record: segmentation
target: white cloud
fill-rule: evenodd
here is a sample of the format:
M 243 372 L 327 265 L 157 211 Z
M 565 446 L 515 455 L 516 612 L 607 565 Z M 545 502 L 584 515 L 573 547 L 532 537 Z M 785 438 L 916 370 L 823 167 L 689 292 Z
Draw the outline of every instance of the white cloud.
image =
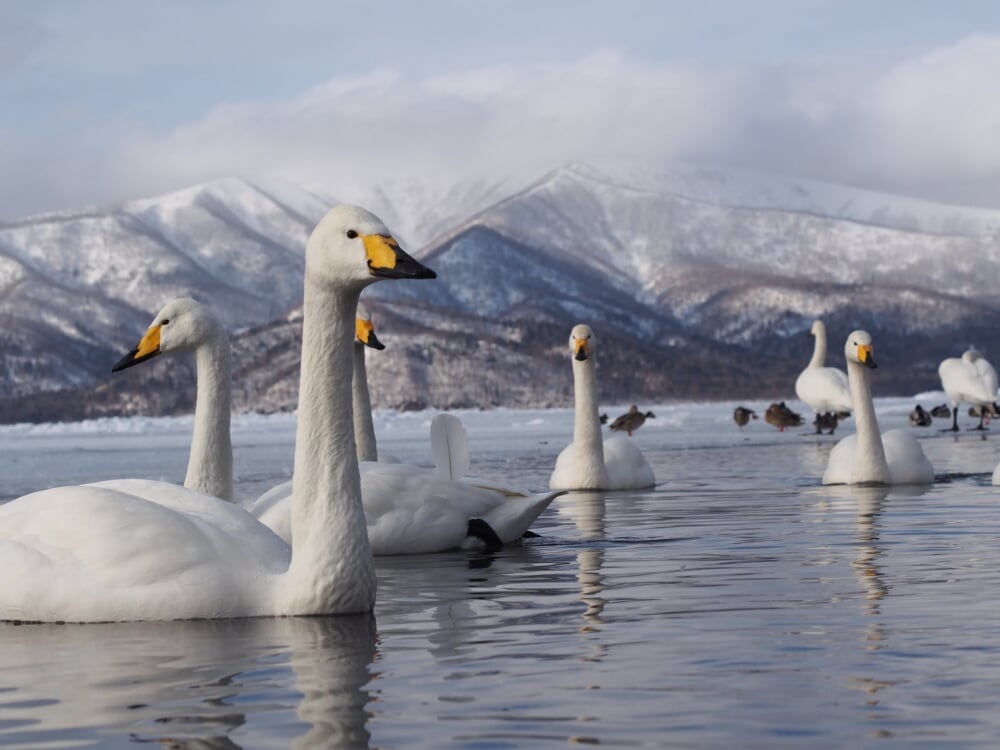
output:
M 42 138 L 0 156 L 0 168 L 24 170 L 36 165 L 29 187 L 51 178 L 68 199 L 74 186 L 85 185 L 87 198 L 75 198 L 76 205 L 150 194 L 232 174 L 255 179 L 277 178 L 337 191 L 339 187 L 417 176 L 446 184 L 470 176 L 532 176 L 571 160 L 618 158 L 665 164 L 677 159 L 730 163 L 939 199 L 1000 206 L 1000 105 L 992 78 L 1000 66 L 1000 36 L 979 35 L 893 64 L 858 63 L 744 68 L 640 61 L 614 50 L 602 50 L 569 62 L 490 66 L 421 77 L 399 68 L 377 69 L 363 75 L 338 76 L 285 100 L 238 101 L 218 105 L 203 116 L 162 133 L 121 121 L 102 128 L 91 122 L 53 150 Z M 15 206 L 25 198 L 23 186 L 6 179 L 0 188 L 0 201 Z

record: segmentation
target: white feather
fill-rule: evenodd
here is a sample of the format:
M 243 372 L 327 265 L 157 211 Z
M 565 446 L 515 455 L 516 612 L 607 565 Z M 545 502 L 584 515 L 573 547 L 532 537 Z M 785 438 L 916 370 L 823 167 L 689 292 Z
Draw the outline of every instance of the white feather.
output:
M 432 421 L 430 431 L 431 451 L 438 475 L 446 479 L 457 481 L 467 473 L 470 463 L 466 430 L 460 419 L 450 414 L 440 413 Z

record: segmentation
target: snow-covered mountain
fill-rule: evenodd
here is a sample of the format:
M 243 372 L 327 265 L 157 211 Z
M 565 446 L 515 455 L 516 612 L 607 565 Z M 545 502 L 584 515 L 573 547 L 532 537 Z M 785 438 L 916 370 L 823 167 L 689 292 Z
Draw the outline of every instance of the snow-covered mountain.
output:
M 402 333 L 399 344 L 369 358 L 377 403 L 390 406 L 565 403 L 569 395 L 566 337 L 574 322 L 591 322 L 602 339 L 602 384 L 611 399 L 789 394 L 794 375 L 809 357 L 809 341 L 799 336 L 816 316 L 826 319 L 832 335 L 831 359 L 840 361 L 838 337 L 859 326 L 872 329 L 884 368 L 882 391 L 933 388 L 937 361 L 973 343 L 1000 358 L 1000 303 L 990 271 L 1000 259 L 1000 212 L 932 204 L 842 187 L 743 172 L 684 167 L 669 170 L 572 164 L 517 190 L 503 181 L 484 181 L 443 191 L 412 183 L 374 186 L 364 194 L 337 196 L 369 205 L 440 275 L 437 282 L 381 284 L 367 292 L 387 339 Z M 119 206 L 33 217 L 0 225 L 0 370 L 6 418 L 49 412 L 97 413 L 149 405 L 123 381 L 107 382 L 107 367 L 130 346 L 164 300 L 187 293 L 211 304 L 236 333 L 237 404 L 269 410 L 295 404 L 298 321 L 286 315 L 301 295 L 302 252 L 309 230 L 334 200 L 293 186 L 253 185 L 230 179 Z M 167 378 L 162 364 L 127 382 Z M 184 398 L 171 403 L 161 392 L 158 409 L 184 409 Z M 71 388 L 57 397 L 29 394 Z

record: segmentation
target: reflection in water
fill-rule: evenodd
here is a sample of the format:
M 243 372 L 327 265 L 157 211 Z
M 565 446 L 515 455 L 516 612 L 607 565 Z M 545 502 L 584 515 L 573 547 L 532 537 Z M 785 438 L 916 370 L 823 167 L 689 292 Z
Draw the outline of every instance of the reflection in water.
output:
M 294 744 L 304 746 L 368 747 L 366 713 L 368 669 L 375 655 L 375 618 L 363 617 L 306 618 L 87 625 L 2 626 L 0 634 L 4 647 L 0 660 L 0 745 L 28 745 L 53 736 L 71 736 L 76 740 L 98 742 L 111 735 L 126 734 L 136 740 L 179 746 L 240 747 L 239 732 L 254 722 L 256 712 L 275 712 L 275 700 L 287 700 L 287 707 L 311 726 Z M 297 724 L 273 728 L 287 733 L 284 746 L 304 730 Z M 268 701 L 254 701 L 254 694 L 267 696 Z M 291 682 L 301 695 L 287 691 Z M 289 661 L 295 677 L 291 681 L 287 667 Z
M 601 596 L 605 588 L 603 576 L 601 570 L 604 563 L 605 550 L 603 546 L 596 545 L 584 549 L 577 553 L 577 578 L 581 592 L 580 599 L 586 606 L 583 616 L 586 623 L 581 629 L 581 633 L 599 629 L 603 622 L 601 616 L 607 600 Z M 604 494 L 599 492 L 571 492 L 556 499 L 558 512 L 571 518 L 585 540 L 601 541 L 605 539 L 605 521 L 606 511 Z M 605 648 L 597 645 L 598 653 L 592 658 L 599 660 Z

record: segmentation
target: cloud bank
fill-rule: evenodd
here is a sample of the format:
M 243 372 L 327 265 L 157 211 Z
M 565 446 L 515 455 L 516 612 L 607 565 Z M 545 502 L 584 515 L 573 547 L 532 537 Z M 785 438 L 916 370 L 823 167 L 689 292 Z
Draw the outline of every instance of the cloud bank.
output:
M 53 123 L 28 141 L 0 125 L 0 170 L 17 178 L 0 181 L 4 217 L 46 208 L 42 194 L 57 205 L 74 206 L 148 195 L 228 175 L 264 180 L 277 178 L 330 191 L 407 177 L 447 184 L 469 178 L 530 177 L 571 160 L 626 160 L 666 166 L 677 160 L 741 166 L 951 202 L 1000 207 L 1000 105 L 992 78 L 1000 67 L 1000 35 L 976 35 L 917 56 L 892 62 L 735 67 L 641 61 L 607 48 L 574 60 L 541 64 L 510 64 L 415 78 L 402 68 L 384 67 L 360 75 L 339 76 L 282 100 L 241 100 L 218 105 L 205 114 L 159 133 L 134 115 L 109 122 L 88 111 L 69 112 L 65 123 Z

